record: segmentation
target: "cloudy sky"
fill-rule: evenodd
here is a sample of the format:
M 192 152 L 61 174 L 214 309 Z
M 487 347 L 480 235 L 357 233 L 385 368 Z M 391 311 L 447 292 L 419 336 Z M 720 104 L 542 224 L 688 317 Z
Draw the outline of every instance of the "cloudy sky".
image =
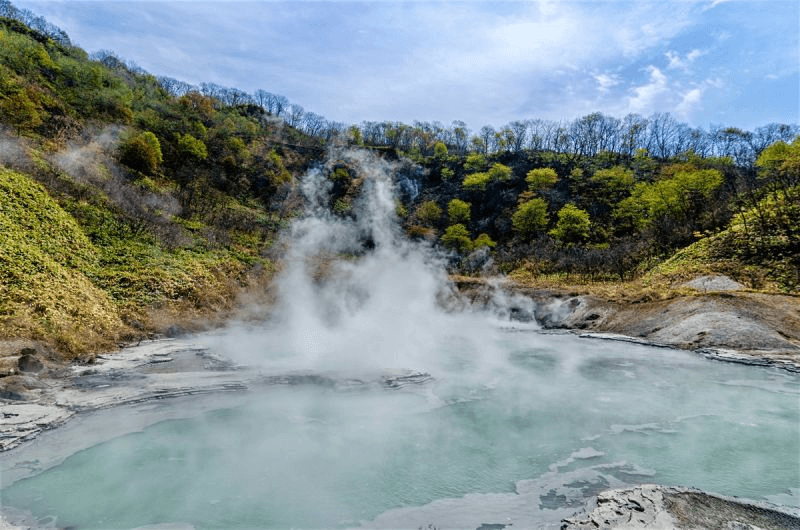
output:
M 169 76 L 195 84 L 211 82 L 252 92 L 260 88 L 281 95 L 331 120 L 355 124 L 365 120 L 467 122 L 475 131 L 483 125 L 499 126 L 520 118 L 571 119 L 597 111 L 620 118 L 629 113 L 669 112 L 696 127 L 717 124 L 751 129 L 771 122 L 800 123 L 800 3 L 795 0 L 559 1 L 331 1 L 121 1 L 25 0 L 13 4 L 31 10 L 67 31 L 73 41 L 90 52 L 105 48 L 155 74 Z

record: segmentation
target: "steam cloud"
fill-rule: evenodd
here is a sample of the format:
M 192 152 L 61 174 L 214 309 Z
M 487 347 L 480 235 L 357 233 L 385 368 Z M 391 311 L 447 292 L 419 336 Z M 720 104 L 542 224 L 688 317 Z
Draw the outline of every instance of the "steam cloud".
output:
M 366 151 L 338 150 L 330 154 L 327 162 L 311 170 L 302 178 L 301 189 L 307 203 L 307 215 L 295 221 L 285 237 L 286 252 L 283 271 L 277 279 L 278 302 L 267 330 L 247 329 L 243 326 L 234 327 L 219 335 L 206 337 L 213 347 L 246 364 L 279 369 L 304 369 L 344 371 L 410 369 L 439 374 L 458 366 L 487 367 L 497 358 L 491 338 L 498 328 L 485 316 L 466 311 L 454 312 L 443 309 L 442 300 L 453 300 L 455 295 L 445 273 L 445 258 L 426 244 L 410 241 L 402 236 L 395 212 L 395 193 L 404 172 L 399 163 L 387 162 Z M 353 215 L 349 217 L 334 215 L 329 208 L 332 183 L 327 177 L 333 164 L 342 161 L 357 171 L 357 178 L 363 178 L 361 194 L 353 206 Z M 508 317 L 508 301 L 497 298 L 492 304 L 502 318 Z

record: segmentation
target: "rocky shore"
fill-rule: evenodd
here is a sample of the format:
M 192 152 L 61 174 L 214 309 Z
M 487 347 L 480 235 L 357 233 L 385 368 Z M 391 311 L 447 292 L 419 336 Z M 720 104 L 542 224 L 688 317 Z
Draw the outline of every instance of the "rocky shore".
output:
M 707 493 L 700 490 L 652 485 L 642 485 L 633 488 L 617 489 L 601 492 L 585 511 L 563 520 L 561 530 L 634 529 L 666 530 L 679 528 L 737 530 L 800 530 L 800 510 L 779 509 L 764 503 L 757 503 Z
M 796 296 L 747 292 L 740 289 L 740 285 L 724 276 L 699 277 L 684 285 L 682 293 L 663 300 L 634 299 L 620 301 L 560 290 L 543 290 L 521 287 L 511 282 L 457 281 L 458 292 L 474 306 L 490 310 L 507 310 L 513 318 L 537 321 L 543 328 L 568 330 L 586 337 L 634 342 L 656 346 L 670 347 L 693 351 L 710 359 L 759 366 L 773 366 L 800 373 L 800 299 Z

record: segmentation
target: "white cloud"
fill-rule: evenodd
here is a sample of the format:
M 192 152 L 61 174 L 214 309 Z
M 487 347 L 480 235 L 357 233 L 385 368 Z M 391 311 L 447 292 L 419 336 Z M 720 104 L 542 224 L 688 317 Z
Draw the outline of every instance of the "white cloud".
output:
M 700 87 L 696 87 L 686 92 L 683 96 L 680 102 L 675 108 L 675 113 L 681 120 L 688 120 L 692 112 L 699 108 L 702 108 L 701 105 L 704 89 Z
M 649 74 L 649 80 L 644 84 L 637 86 L 632 89 L 632 94 L 627 101 L 628 112 L 647 114 L 664 109 L 664 100 L 669 91 L 669 85 L 667 76 L 662 73 L 657 67 L 651 65 L 646 68 Z
M 668 62 L 667 68 L 672 69 L 687 70 L 694 61 L 708 52 L 706 50 L 694 49 L 689 52 L 683 58 L 679 53 L 669 50 L 665 53 Z
M 620 84 L 621 82 L 619 76 L 615 74 L 598 74 L 592 75 L 597 82 L 599 91 L 602 93 L 607 93 L 611 88 Z

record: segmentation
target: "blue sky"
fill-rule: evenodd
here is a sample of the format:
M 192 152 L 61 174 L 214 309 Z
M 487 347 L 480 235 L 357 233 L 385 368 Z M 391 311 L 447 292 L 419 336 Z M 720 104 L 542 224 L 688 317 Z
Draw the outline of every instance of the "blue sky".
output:
M 520 118 L 571 119 L 597 111 L 620 118 L 629 113 L 671 112 L 678 119 L 703 128 L 716 123 L 750 130 L 770 122 L 800 123 L 800 2 L 785 0 L 572 1 L 458 2 L 430 1 L 205 1 L 77 1 L 30 0 L 13 2 L 17 7 L 30 9 L 68 32 L 73 41 L 90 52 L 106 48 L 157 75 L 166 75 L 192 83 L 211 82 L 252 92 L 260 88 L 283 96 L 331 120 L 353 123 L 368 120 L 466 122 L 475 131 L 483 125 L 499 126 Z

